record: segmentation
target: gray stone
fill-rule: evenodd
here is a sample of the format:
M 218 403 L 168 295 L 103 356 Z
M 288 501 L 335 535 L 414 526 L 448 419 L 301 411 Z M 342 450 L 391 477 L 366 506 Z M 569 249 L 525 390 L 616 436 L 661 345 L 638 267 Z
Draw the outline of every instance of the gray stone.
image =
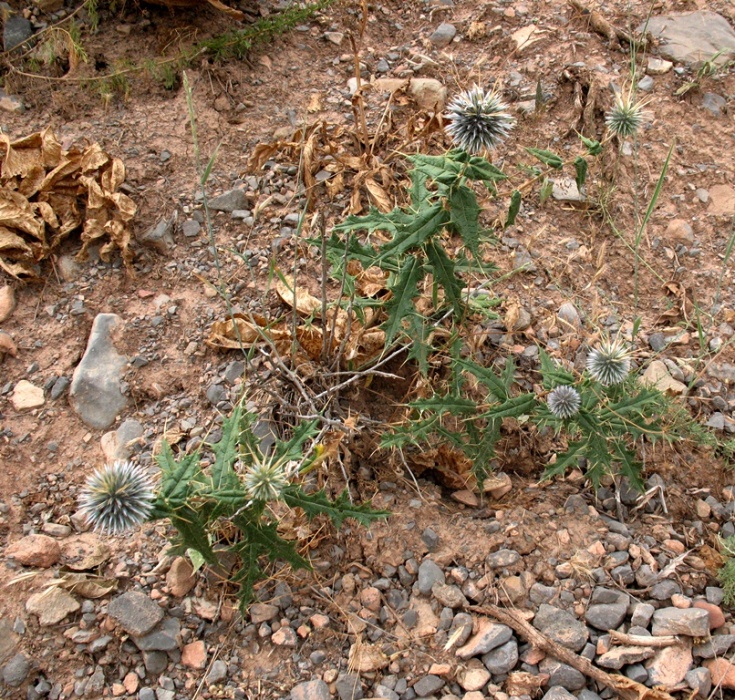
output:
M 109 437 L 109 448 L 102 447 L 109 461 L 124 460 L 130 458 L 141 445 L 141 439 L 144 433 L 144 429 L 142 425 L 139 421 L 129 419 L 122 422 L 115 432 L 104 436 L 103 441 Z
M 341 673 L 338 677 L 335 683 L 336 690 L 340 700 L 362 700 L 363 694 L 360 678 L 359 674 L 349 673 Z
M 59 376 L 55 381 L 50 391 L 50 396 L 51 400 L 55 400 L 61 397 L 66 391 L 71 383 L 69 378 L 65 376 Z
M 491 568 L 505 568 L 513 565 L 520 561 L 521 556 L 517 551 L 508 549 L 502 549 L 490 554 L 486 558 L 486 564 Z
M 588 689 L 582 689 L 577 696 L 578 700 L 601 700 L 601 697 L 596 693 Z
M 144 687 L 139 690 L 138 696 L 138 700 L 156 700 L 156 695 L 154 690 L 150 688 Z
M 5 20 L 3 31 L 3 43 L 4 51 L 10 51 L 19 46 L 29 39 L 33 33 L 33 29 L 31 23 L 28 19 L 18 16 L 12 16 Z
M 373 693 L 376 698 L 382 698 L 386 700 L 399 700 L 400 696 L 395 691 L 388 687 L 381 684 L 377 684 L 373 689 Z
M 241 377 L 245 370 L 245 364 L 238 360 L 237 360 L 230 363 L 226 369 L 223 376 L 226 382 L 231 385 L 235 384 L 237 380 Z
M 702 667 L 690 670 L 685 676 L 685 680 L 689 687 L 701 697 L 706 698 L 708 697 L 712 688 L 712 682 L 711 673 L 709 669 Z
M 209 386 L 206 392 L 206 396 L 209 402 L 214 406 L 218 405 L 220 403 L 228 400 L 228 393 L 226 388 L 221 384 L 216 384 L 216 383 Z
M 133 640 L 141 651 L 171 651 L 178 648 L 180 639 L 180 623 L 178 619 L 174 618 L 166 618 L 148 633 L 142 636 L 133 637 Z
M 650 335 L 648 340 L 651 347 L 655 352 L 662 352 L 667 346 L 667 342 L 665 337 L 663 333 L 659 332 L 655 332 Z
M 244 190 L 240 189 L 232 189 L 216 197 L 209 201 L 209 208 L 216 211 L 231 212 L 235 210 L 247 209 L 247 198 Z
M 664 601 L 670 599 L 672 595 L 679 594 L 681 593 L 681 589 L 678 583 L 667 579 L 655 584 L 648 595 L 655 600 Z
M 144 651 L 143 654 L 144 665 L 146 670 L 153 676 L 158 676 L 166 670 L 168 663 L 168 655 L 163 651 Z
M 711 603 L 715 605 L 719 605 L 723 602 L 724 598 L 724 590 L 719 587 L 710 586 L 705 588 L 705 594 L 707 602 Z
M 201 224 L 197 221 L 193 219 L 188 219 L 182 223 L 181 230 L 184 237 L 188 238 L 192 238 L 196 237 L 199 233 L 201 229 Z
M 574 617 L 570 612 L 545 604 L 541 604 L 533 622 L 534 627 L 562 645 L 576 652 L 580 651 L 584 646 L 589 636 L 586 626 Z
M 3 667 L 2 674 L 3 680 L 6 685 L 13 687 L 17 687 L 21 685 L 28 675 L 30 671 L 30 662 L 23 653 L 18 653 L 9 660 L 7 664 Z
M 735 642 L 735 635 L 728 634 L 722 635 L 714 635 L 707 641 L 701 644 L 695 644 L 693 647 L 693 656 L 706 659 L 724 656 Z
M 613 604 L 629 605 L 629 598 L 628 594 L 622 591 L 610 589 L 603 586 L 598 586 L 594 589 L 590 599 L 590 605 Z
M 105 677 L 103 668 L 98 665 L 92 675 L 88 678 L 85 690 L 85 695 L 96 697 L 102 697 L 102 693 L 105 683 Z
M 16 650 L 17 644 L 17 638 L 14 632 L 13 625 L 8 617 L 0 617 L 0 664 L 11 657 Z M 22 621 L 19 617 L 18 619 L 22 624 Z M 21 633 L 25 631 L 23 627 Z
M 274 619 L 278 616 L 279 612 L 278 606 L 266 603 L 253 603 L 248 610 L 252 624 L 259 625 L 264 622 L 268 622 Z
M 162 688 L 157 688 L 155 693 L 156 697 L 156 700 L 175 700 L 176 694 L 174 690 L 170 690 Z
M 542 700 L 577 700 L 575 696 L 560 686 L 554 686 L 547 691 L 543 696 Z
M 560 307 L 557 313 L 557 317 L 562 323 L 563 330 L 578 329 L 581 325 L 581 321 L 580 316 L 575 306 L 572 302 L 564 302 Z
M 625 618 L 627 611 L 627 605 L 619 604 L 602 604 L 589 606 L 585 614 L 585 619 L 588 624 L 597 629 L 605 631 L 613 629 L 617 629 Z
M 481 622 L 480 628 L 476 634 L 472 636 L 464 646 L 457 649 L 456 655 L 460 658 L 465 659 L 485 654 L 509 641 L 512 637 L 512 630 L 505 625 L 494 623 L 486 619 Z
M 292 700 L 330 700 L 330 695 L 329 688 L 323 680 L 314 680 L 300 683 L 292 688 L 290 696 Z
M 710 112 L 715 116 L 721 116 L 727 105 L 727 101 L 723 96 L 713 93 L 707 93 L 703 94 L 702 107 Z
M 725 17 L 710 11 L 697 11 L 686 13 L 674 13 L 663 15 L 652 16 L 639 26 L 638 32 L 650 32 L 659 42 L 658 48 L 661 56 L 675 62 L 696 65 L 712 59 L 715 54 L 720 54 L 713 62 L 720 67 L 735 56 L 735 33 Z
M 625 565 L 617 566 L 611 570 L 610 575 L 613 580 L 622 585 L 629 585 L 633 583 L 635 579 L 635 575 L 630 564 L 623 564 Z
M 643 563 L 635 573 L 635 577 L 636 583 L 639 587 L 644 588 L 654 585 L 658 577 L 658 573 L 653 570 L 651 566 Z
M 218 683 L 226 679 L 228 672 L 227 662 L 217 658 L 212 664 L 209 672 L 206 677 L 206 682 L 209 684 L 213 684 Z
M 421 678 L 414 684 L 413 689 L 418 697 L 426 697 L 431 695 L 441 689 L 445 684 L 445 680 L 437 675 L 430 674 Z
M 423 532 L 421 536 L 429 551 L 431 552 L 435 551 L 438 546 L 439 542 L 439 537 L 437 533 L 431 528 L 427 527 Z
M 586 677 L 579 671 L 570 666 L 550 657 L 547 657 L 539 663 L 539 671 L 550 676 L 548 683 L 549 686 L 560 686 L 570 691 L 578 690 L 585 687 L 586 683 Z
M 552 190 L 551 195 L 553 199 L 564 202 L 585 202 L 587 198 L 583 191 L 580 191 L 576 182 L 573 178 L 563 178 L 556 180 L 552 180 Z
M 102 313 L 97 315 L 93 323 L 85 353 L 73 374 L 70 392 L 70 402 L 73 409 L 81 418 L 86 425 L 98 429 L 108 428 L 115 420 L 117 416 L 127 405 L 127 399 L 121 391 L 121 383 L 122 373 L 127 364 L 126 358 L 119 354 L 113 344 L 112 333 L 124 323 L 118 315 Z
M 534 603 L 538 604 L 545 603 L 550 603 L 558 594 L 558 589 L 552 586 L 547 586 L 537 582 L 532 585 L 529 594 L 530 600 Z
M 652 77 L 647 75 L 641 78 L 638 82 L 638 89 L 644 92 L 652 92 L 654 85 L 654 81 Z
M 435 583 L 445 584 L 445 575 L 441 568 L 436 563 L 430 559 L 425 559 L 419 567 L 418 574 L 418 586 L 420 593 L 427 595 L 431 592 Z
M 637 603 L 633 609 L 631 620 L 631 625 L 646 628 L 649 624 L 652 616 L 655 611 L 654 606 L 648 603 Z
M 431 35 L 429 39 L 433 46 L 439 49 L 444 48 L 450 44 L 456 35 L 457 31 L 453 24 L 442 22 Z
M 626 668 L 624 672 L 625 676 L 639 683 L 647 683 L 649 676 L 647 669 L 641 664 L 632 664 Z
M 458 635 L 454 646 L 459 647 L 465 644 L 472 632 L 473 626 L 473 619 L 471 615 L 467 613 L 461 612 L 455 615 L 447 635 L 451 638 L 455 638 L 453 636 L 457 629 L 461 628 L 462 630 Z
M 653 615 L 652 632 L 653 636 L 663 636 L 679 634 L 694 637 L 706 637 L 709 632 L 709 616 L 707 611 L 699 608 L 680 609 L 671 607 L 657 610 Z
M 505 643 L 482 656 L 482 662 L 490 673 L 494 675 L 502 675 L 511 671 L 515 666 L 518 661 L 519 656 L 518 651 L 518 645 L 514 638 Z
M 156 224 L 145 231 L 137 235 L 137 239 L 140 244 L 146 247 L 154 250 L 160 254 L 165 255 L 169 253 L 175 246 L 173 234 L 176 217 L 161 218 Z
M 139 637 L 148 633 L 159 623 L 163 620 L 164 612 L 161 607 L 152 600 L 145 594 L 139 591 L 129 591 L 113 599 L 108 606 L 108 615 L 114 619 L 124 630 L 135 637 Z
M 442 605 L 452 609 L 461 608 L 468 605 L 468 601 L 459 588 L 455 585 L 447 585 L 439 583 L 435 583 L 432 587 L 432 594 Z

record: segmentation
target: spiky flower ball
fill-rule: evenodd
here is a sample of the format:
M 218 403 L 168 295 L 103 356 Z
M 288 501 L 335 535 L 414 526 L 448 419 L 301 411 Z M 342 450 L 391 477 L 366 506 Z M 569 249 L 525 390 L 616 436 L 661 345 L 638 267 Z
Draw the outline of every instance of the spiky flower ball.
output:
M 563 419 L 567 419 L 577 414 L 581 405 L 581 398 L 579 393 L 575 388 L 565 385 L 557 387 L 550 392 L 547 399 L 547 403 L 550 410 L 557 418 Z
M 606 116 L 606 123 L 609 131 L 615 134 L 621 138 L 625 138 L 633 135 L 637 133 L 643 122 L 645 114 L 644 111 L 644 103 L 636 101 L 634 97 L 629 94 L 627 97 L 617 93 L 614 106 Z
M 478 154 L 485 150 L 493 148 L 506 138 L 516 121 L 508 114 L 507 107 L 494 92 L 487 92 L 478 86 L 473 88 L 460 94 L 452 100 L 448 107 L 448 118 L 450 122 L 446 127 L 446 131 L 458 147 L 472 154 Z
M 265 461 L 252 464 L 245 475 L 243 480 L 245 489 L 253 500 L 260 501 L 270 501 L 278 499 L 281 493 L 288 483 L 288 478 L 283 463 L 278 461 Z
M 599 346 L 591 351 L 587 359 L 587 370 L 593 378 L 605 386 L 618 384 L 625 380 L 630 371 L 630 352 L 626 345 L 618 338 L 614 340 L 606 340 L 601 342 Z
M 87 481 L 79 499 L 80 509 L 95 530 L 115 535 L 119 534 L 146 521 L 152 509 L 155 498 L 152 481 L 149 476 L 142 468 L 127 461 L 116 461 L 97 470 Z

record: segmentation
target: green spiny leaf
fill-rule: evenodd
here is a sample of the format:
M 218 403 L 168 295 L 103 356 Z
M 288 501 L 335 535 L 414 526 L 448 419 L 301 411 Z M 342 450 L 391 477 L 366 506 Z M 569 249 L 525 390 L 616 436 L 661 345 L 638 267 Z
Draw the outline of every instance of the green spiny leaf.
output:
M 590 155 L 597 156 L 602 152 L 602 147 L 601 143 L 593 139 L 590 139 L 580 135 L 580 139 Z
M 212 488 L 216 491 L 234 488 L 239 485 L 239 480 L 233 468 L 234 463 L 239 453 L 242 406 L 238 404 L 230 415 L 222 423 L 222 438 L 215 444 L 211 446 L 215 456 L 215 460 L 211 470 Z
M 328 499 L 324 490 L 309 494 L 304 493 L 297 485 L 289 485 L 282 493 L 284 502 L 292 508 L 300 507 L 310 520 L 320 514 L 327 515 L 338 529 L 346 518 L 351 518 L 365 526 L 369 526 L 371 522 L 388 517 L 389 512 L 373 509 L 369 503 L 359 504 L 353 504 L 350 500 L 347 490 L 343 491 L 333 502 Z
M 574 160 L 575 172 L 575 180 L 577 187 L 580 192 L 585 183 L 588 170 L 588 163 L 583 157 L 579 156 Z
M 403 319 L 413 311 L 413 300 L 418 294 L 418 282 L 422 279 L 426 272 L 424 267 L 415 256 L 408 255 L 403 262 L 403 266 L 391 288 L 392 296 L 385 305 L 384 309 L 388 316 L 383 328 L 386 334 L 385 346 L 389 347 L 394 339 L 401 330 Z
M 526 151 L 544 164 L 555 169 L 561 169 L 563 166 L 563 160 L 556 154 L 548 150 L 527 147 Z
M 514 224 L 520 209 L 522 198 L 521 192 L 518 190 L 514 190 L 512 194 L 507 218 L 504 225 L 505 229 Z
M 514 417 L 517 418 L 524 415 L 529 415 L 533 410 L 536 403 L 536 399 L 535 395 L 529 393 L 510 398 L 495 406 L 491 407 L 477 417 L 500 421 L 504 418 Z
M 477 405 L 473 400 L 459 396 L 451 395 L 437 395 L 426 399 L 420 399 L 410 403 L 409 406 L 420 411 L 433 411 L 440 415 L 447 413 L 454 415 L 471 415 L 476 414 L 478 409 Z
M 478 223 L 480 208 L 477 202 L 474 192 L 463 184 L 449 191 L 448 203 L 451 211 L 451 223 L 457 231 L 465 244 L 476 258 L 479 254 L 479 237 L 480 229 Z
M 505 381 L 499 376 L 489 367 L 484 367 L 467 359 L 459 358 L 453 359 L 454 372 L 458 368 L 469 372 L 473 375 L 500 401 L 504 401 L 509 397 L 508 388 Z
M 456 275 L 453 261 L 448 256 L 443 247 L 434 241 L 430 241 L 425 247 L 428 259 L 432 267 L 435 282 L 437 282 L 443 287 L 447 299 L 451 304 L 455 313 L 459 318 L 464 314 L 464 303 L 461 295 L 464 284 Z

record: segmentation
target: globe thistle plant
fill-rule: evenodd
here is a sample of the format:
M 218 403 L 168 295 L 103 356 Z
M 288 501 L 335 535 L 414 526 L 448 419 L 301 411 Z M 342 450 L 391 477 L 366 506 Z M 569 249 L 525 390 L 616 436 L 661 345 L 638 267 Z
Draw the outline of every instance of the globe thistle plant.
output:
M 630 372 L 630 351 L 620 339 L 602 341 L 599 346 L 591 351 L 587 359 L 587 369 L 590 375 L 604 386 L 609 386 L 622 383 Z
M 645 103 L 635 100 L 633 95 L 624 96 L 621 94 L 616 94 L 615 103 L 613 107 L 606 116 L 606 124 L 610 132 L 622 138 L 626 138 L 632 136 L 637 133 L 643 122 L 645 115 L 644 109 Z
M 243 479 L 244 488 L 251 498 L 256 501 L 272 501 L 278 499 L 289 480 L 287 472 L 282 461 L 273 460 L 269 461 L 256 461 L 250 466 Z
M 562 419 L 567 419 L 577 414 L 581 405 L 581 398 L 579 392 L 573 387 L 566 385 L 555 387 L 548 395 L 547 402 L 549 409 L 555 417 Z
M 79 500 L 81 511 L 97 531 L 117 535 L 146 521 L 150 515 L 155 498 L 152 481 L 147 473 L 140 467 L 128 461 L 117 461 L 99 469 L 87 480 Z
M 448 118 L 450 122 L 446 127 L 446 131 L 458 147 L 472 154 L 477 154 L 495 147 L 506 138 L 515 122 L 507 111 L 507 107 L 494 92 L 487 92 L 478 86 L 474 87 L 456 96 L 448 106 Z

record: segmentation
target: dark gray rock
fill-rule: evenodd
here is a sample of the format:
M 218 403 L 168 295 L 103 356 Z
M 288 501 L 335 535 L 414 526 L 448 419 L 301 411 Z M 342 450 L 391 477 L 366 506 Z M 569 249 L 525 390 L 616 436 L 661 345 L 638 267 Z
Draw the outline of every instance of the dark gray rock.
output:
M 445 575 L 441 568 L 431 559 L 425 559 L 419 567 L 418 574 L 418 588 L 421 594 L 428 595 L 432 590 L 435 583 L 445 584 Z
M 428 527 L 423 531 L 421 536 L 428 550 L 431 552 L 435 551 L 438 546 L 439 542 L 439 536 L 432 528 Z
M 360 678 L 358 674 L 350 673 L 344 673 L 339 675 L 335 683 L 336 690 L 340 700 L 362 700 L 363 694 Z
M 209 386 L 206 392 L 206 399 L 214 406 L 218 405 L 219 403 L 227 401 L 229 397 L 227 390 L 222 384 L 215 383 Z
M 457 31 L 453 24 L 442 22 L 431 35 L 429 39 L 433 46 L 439 49 L 444 48 L 450 44 L 456 35 Z
M 652 616 L 655 611 L 654 606 L 648 603 L 638 603 L 634 606 L 631 618 L 631 625 L 646 628 L 649 624 Z
M 55 381 L 50 391 L 50 396 L 51 400 L 55 400 L 61 397 L 66 391 L 71 383 L 69 378 L 65 376 L 59 376 Z
M 713 93 L 707 93 L 703 94 L 702 107 L 710 112 L 715 116 L 721 116 L 727 105 L 727 101 L 723 96 Z
M 617 629 L 625 618 L 627 611 L 627 605 L 621 604 L 601 604 L 589 606 L 585 614 L 585 619 L 587 623 L 596 629 L 606 631 L 612 629 Z
M 562 645 L 576 652 L 580 651 L 588 640 L 589 633 L 585 625 L 574 617 L 570 612 L 542 603 L 533 621 L 533 626 L 540 631 Z
M 679 594 L 681 593 L 681 589 L 678 583 L 668 579 L 659 582 L 653 586 L 649 594 L 650 598 L 661 601 L 669 600 L 672 595 Z
M 201 224 L 197 221 L 193 219 L 190 219 L 183 222 L 181 228 L 184 237 L 188 238 L 192 238 L 196 237 L 199 233 L 201 229 Z
M 247 208 L 247 198 L 244 190 L 240 189 L 233 189 L 209 200 L 209 208 L 215 211 L 219 211 L 230 212 Z
M 378 698 L 385 698 L 385 700 L 400 700 L 400 696 L 393 689 L 381 684 L 377 684 L 373 689 L 373 694 Z
M 735 642 L 735 635 L 729 634 L 714 635 L 707 641 L 701 644 L 694 644 L 692 651 L 694 657 L 707 659 L 724 656 Z
M 706 637 L 709 632 L 709 616 L 707 611 L 699 608 L 680 609 L 671 607 L 657 610 L 653 615 L 652 632 L 653 636 L 682 635 L 696 637 Z
M 442 678 L 433 674 L 429 674 L 421 678 L 414 684 L 413 689 L 417 696 L 422 697 L 430 696 L 445 686 L 445 680 Z
M 617 566 L 611 570 L 610 574 L 613 580 L 624 586 L 632 584 L 636 578 L 632 568 L 628 563 L 623 565 Z
M 117 314 L 97 314 L 93 323 L 85 353 L 73 374 L 70 392 L 70 404 L 86 425 L 98 429 L 108 428 L 127 405 L 127 399 L 121 391 L 122 373 L 127 364 L 126 358 L 119 354 L 115 348 L 112 337 L 113 332 L 121 327 L 124 322 Z
M 465 644 L 472 632 L 473 626 L 473 619 L 471 615 L 467 613 L 461 612 L 455 615 L 447 635 L 452 639 L 457 629 L 462 628 L 462 630 L 456 639 L 455 646 L 457 648 Z
M 593 591 L 590 600 L 590 605 L 613 604 L 622 604 L 627 606 L 629 602 L 629 598 L 628 594 L 622 591 L 610 589 L 602 586 L 597 586 Z
M 176 217 L 161 218 L 156 224 L 145 231 L 137 235 L 137 239 L 140 244 L 157 252 L 162 255 L 168 254 L 175 246 L 175 242 L 173 234 Z
M 586 678 L 582 673 L 570 666 L 550 657 L 547 657 L 539 663 L 539 669 L 541 673 L 550 674 L 548 686 L 560 686 L 570 691 L 578 690 L 585 687 L 586 683 Z
M 31 667 L 30 662 L 23 653 L 18 653 L 11 658 L 3 668 L 2 673 L 3 680 L 5 684 L 12 687 L 19 687 L 27 677 Z
M 715 605 L 719 605 L 723 602 L 724 598 L 724 591 L 722 588 L 713 586 L 711 587 L 706 587 L 705 594 L 707 602 L 711 603 Z
M 138 696 L 138 700 L 156 700 L 156 694 L 154 690 L 148 687 L 144 687 L 139 690 Z
M 536 604 L 549 603 L 559 594 L 559 590 L 553 586 L 549 586 L 536 582 L 531 587 L 529 594 L 530 600 Z
M 547 691 L 543 696 L 542 700 L 577 700 L 575 696 L 560 686 L 554 686 Z
M 659 41 L 658 48 L 661 57 L 672 61 L 696 66 L 712 58 L 716 54 L 720 53 L 714 62 L 720 67 L 735 56 L 735 33 L 725 17 L 710 11 L 697 11 L 686 13 L 674 13 L 649 17 L 637 30 L 641 32 L 648 32 Z
M 146 670 L 153 676 L 158 676 L 166 670 L 168 663 L 168 655 L 162 651 L 144 651 L 143 654 L 144 665 Z
M 171 617 L 165 619 L 148 633 L 142 636 L 133 637 L 133 640 L 141 651 L 170 651 L 178 648 L 180 639 L 180 621 L 175 618 Z
M 689 686 L 700 698 L 708 698 L 712 687 L 712 679 L 710 670 L 703 667 L 690 670 L 685 677 L 685 681 Z
M 137 591 L 129 591 L 113 599 L 108 606 L 108 615 L 114 619 L 125 631 L 134 636 L 142 636 L 151 631 L 164 618 L 164 610 L 144 593 Z
M 5 20 L 3 31 L 3 43 L 4 51 L 10 51 L 19 46 L 29 39 L 33 33 L 33 29 L 31 23 L 28 19 L 18 16 L 12 16 Z
M 330 700 L 330 695 L 329 688 L 323 680 L 313 680 L 298 684 L 291 689 L 291 700 Z
M 494 675 L 502 675 L 511 671 L 515 666 L 518 661 L 519 656 L 518 651 L 518 645 L 514 638 L 485 654 L 482 657 L 482 662 L 490 673 Z

